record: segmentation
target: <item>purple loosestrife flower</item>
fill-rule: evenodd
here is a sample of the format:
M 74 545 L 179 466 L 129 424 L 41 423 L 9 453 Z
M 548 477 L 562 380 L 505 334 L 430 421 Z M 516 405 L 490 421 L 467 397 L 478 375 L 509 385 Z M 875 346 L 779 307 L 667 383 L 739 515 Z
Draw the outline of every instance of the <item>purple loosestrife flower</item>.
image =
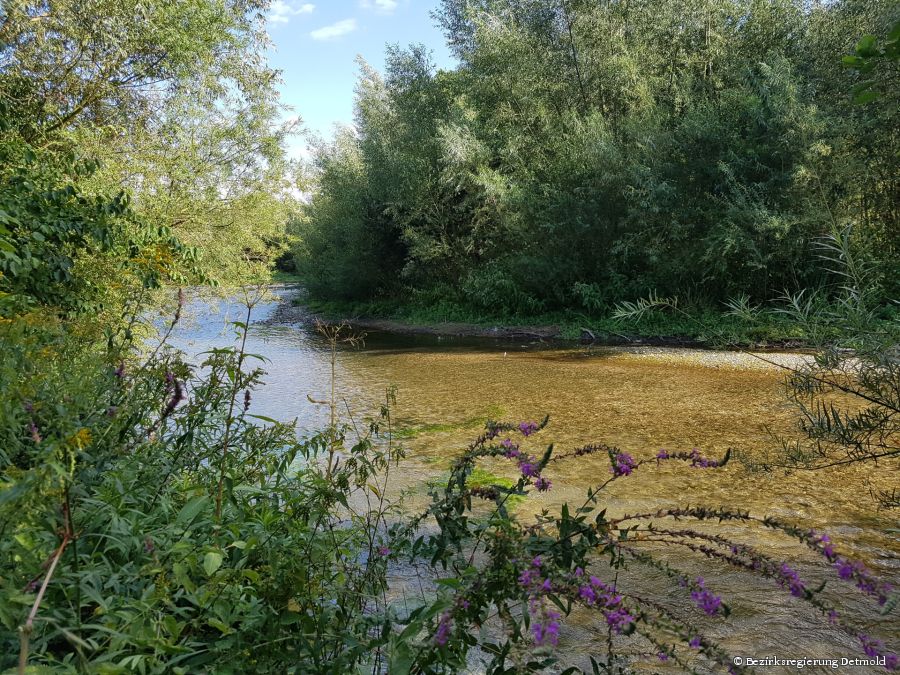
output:
M 635 618 L 631 615 L 623 608 L 617 608 L 612 610 L 604 612 L 605 617 L 608 624 L 614 633 L 619 634 L 628 628 L 634 622 Z
M 700 609 L 701 609 L 708 615 L 713 616 L 717 614 L 721 608 L 722 602 L 721 598 L 704 588 L 704 579 L 701 577 L 697 579 L 697 589 L 691 592 L 691 597 Z
M 511 438 L 505 438 L 500 445 L 506 450 L 502 453 L 504 457 L 512 459 L 513 458 L 517 458 L 521 456 L 518 445 L 512 442 Z
M 435 644 L 442 647 L 446 645 L 449 639 L 452 626 L 451 627 L 452 620 L 449 612 L 444 612 L 441 616 L 434 637 Z
M 896 654 L 885 651 L 883 642 L 864 634 L 861 634 L 857 636 L 861 643 L 865 654 L 872 659 L 884 658 L 884 667 L 889 671 L 897 670 L 900 665 L 900 657 Z
M 623 452 L 618 452 L 612 459 L 612 470 L 615 477 L 630 475 L 637 465 L 635 461 L 631 455 Z
M 526 587 L 530 586 L 535 579 L 536 576 L 534 570 L 526 569 L 519 575 L 518 580 L 519 584 Z
M 834 555 L 834 565 L 840 579 L 848 581 L 855 581 L 857 588 L 866 594 L 876 598 L 879 605 L 884 605 L 892 588 L 890 584 L 880 581 L 859 561 L 853 561 Z
M 839 559 L 834 565 L 837 570 L 839 578 L 843 580 L 852 580 L 854 569 L 853 563 L 845 559 Z
M 536 432 L 539 428 L 538 424 L 532 421 L 524 421 L 519 423 L 518 428 L 523 435 L 523 436 L 527 437 L 531 435 Z
M 540 472 L 539 465 L 530 461 L 524 461 L 519 466 L 523 477 L 538 477 Z
M 551 610 L 543 611 L 543 617 L 532 626 L 532 631 L 536 645 L 541 646 L 549 643 L 554 646 L 557 646 L 559 641 L 559 630 L 560 626 L 559 622 L 560 614 Z
M 589 585 L 586 585 L 579 587 L 579 597 L 584 603 L 588 605 L 594 605 L 597 601 L 597 596 L 596 592 L 593 587 Z
M 549 479 L 543 477 L 539 477 L 534 484 L 536 488 L 539 492 L 545 492 L 550 490 L 552 483 Z
M 780 577 L 779 584 L 783 587 L 789 589 L 792 596 L 804 598 L 806 594 L 806 589 L 797 572 L 785 563 L 780 567 Z

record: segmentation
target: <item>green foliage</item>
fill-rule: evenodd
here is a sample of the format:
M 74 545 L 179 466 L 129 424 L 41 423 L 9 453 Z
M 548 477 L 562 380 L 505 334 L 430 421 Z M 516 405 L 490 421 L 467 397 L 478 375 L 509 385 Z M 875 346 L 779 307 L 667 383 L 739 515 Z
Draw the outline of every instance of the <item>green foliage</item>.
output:
M 453 71 L 435 71 L 420 47 L 389 51 L 384 78 L 364 65 L 357 93 L 357 127 L 320 152 L 317 190 L 299 223 L 298 262 L 318 296 L 345 300 L 430 293 L 485 315 L 537 315 L 569 308 L 603 316 L 617 302 L 647 295 L 692 296 L 712 307 L 745 293 L 754 302 L 828 282 L 812 244 L 828 231 L 853 224 L 854 247 L 864 247 L 889 280 L 900 257 L 896 203 L 897 145 L 891 129 L 897 106 L 881 106 L 877 122 L 860 115 L 846 94 L 853 81 L 840 61 L 862 33 L 875 33 L 893 17 L 890 3 L 837 2 L 812 7 L 798 0 L 751 4 L 726 0 L 673 0 L 661 3 L 543 3 L 526 0 L 446 0 L 435 14 L 461 64 Z M 889 35 L 881 47 L 863 44 L 866 55 L 893 44 Z M 893 282 L 881 288 L 880 302 L 893 296 Z M 357 281 L 342 285 L 345 271 Z
M 865 78 L 854 87 L 854 102 L 858 104 L 866 104 L 877 100 L 887 93 L 892 92 L 892 88 L 888 79 L 890 75 L 882 70 L 880 77 L 875 75 L 876 67 L 881 63 L 885 69 L 890 69 L 893 61 L 896 76 L 896 63 L 900 58 L 900 20 L 896 20 L 890 31 L 880 44 L 876 35 L 864 35 L 856 45 L 854 54 L 843 58 L 844 65 L 855 70 Z M 879 78 L 886 81 L 879 82 Z
M 80 313 L 100 308 L 104 300 L 116 299 L 131 283 L 154 288 L 164 279 L 183 279 L 183 273 L 196 266 L 198 253 L 175 239 L 167 228 L 153 226 L 134 214 L 128 194 L 96 192 L 85 186 L 98 167 L 95 161 L 78 156 L 75 150 L 53 151 L 26 143 L 31 120 L 18 119 L 5 101 L 0 100 L 0 275 L 0 288 L 8 295 L 0 314 L 20 311 L 29 306 L 52 306 L 61 311 Z
M 376 649 L 389 625 L 382 600 L 388 554 L 378 552 L 389 538 L 385 523 L 391 508 L 381 497 L 388 465 L 399 457 L 397 450 L 380 439 L 390 418 L 376 418 L 364 434 L 351 442 L 338 427 L 298 442 L 293 426 L 253 415 L 250 400 L 263 372 L 251 365 L 259 358 L 236 349 L 213 349 L 196 372 L 164 347 L 142 363 L 132 360 L 118 368 L 96 352 L 56 354 L 49 349 L 64 336 L 13 323 L 2 325 L 5 350 L 0 368 L 3 396 L 0 406 L 0 487 L 0 668 L 12 667 L 18 650 L 18 630 L 27 625 L 29 664 L 93 672 L 242 672 L 338 672 L 377 661 Z M 49 581 L 32 627 L 24 622 L 45 573 Z M 341 466 L 323 461 L 341 448 Z M 56 557 L 59 562 L 49 574 L 41 565 Z
M 88 192 L 114 194 L 123 189 L 132 197 L 131 207 L 147 226 L 174 232 L 185 245 L 203 248 L 205 271 L 224 281 L 236 281 L 244 274 L 266 268 L 285 248 L 284 226 L 295 205 L 295 174 L 284 153 L 284 139 L 297 125 L 277 122 L 283 110 L 278 102 L 276 73 L 269 68 L 263 55 L 268 43 L 264 22 L 265 2 L 194 0 L 175 3 L 101 0 L 45 2 L 6 1 L 0 23 L 0 100 L 29 124 L 18 129 L 25 144 L 57 151 L 62 147 L 99 163 L 90 173 L 79 176 L 80 188 Z

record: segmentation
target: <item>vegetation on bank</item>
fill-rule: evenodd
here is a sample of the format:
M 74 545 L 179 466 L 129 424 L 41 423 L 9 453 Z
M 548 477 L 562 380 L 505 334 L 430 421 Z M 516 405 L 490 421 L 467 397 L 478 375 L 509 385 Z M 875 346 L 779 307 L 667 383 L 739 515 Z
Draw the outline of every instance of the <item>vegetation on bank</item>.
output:
M 299 439 L 293 425 L 254 414 L 254 392 L 262 385 L 264 360 L 245 349 L 256 297 L 247 293 L 245 317 L 233 324 L 238 345 L 210 350 L 196 367 L 166 344 L 182 313 L 182 293 L 160 332 L 146 320 L 155 290 L 188 282 L 255 278 L 284 250 L 283 224 L 294 210 L 274 112 L 273 75 L 263 60 L 265 1 L 62 2 L 5 2 L 0 25 L 0 670 L 22 673 L 365 672 L 418 673 L 457 672 L 476 657 L 491 674 L 541 671 L 566 657 L 557 648 L 566 616 L 589 611 L 606 633 L 605 646 L 590 656 L 591 672 L 623 673 L 649 660 L 678 668 L 743 672 L 714 636 L 734 627 L 730 601 L 717 589 L 719 573 L 738 572 L 826 624 L 861 656 L 895 671 L 897 591 L 813 523 L 778 520 L 725 507 L 676 507 L 616 517 L 606 511 L 608 489 L 614 482 L 639 480 L 664 462 L 691 471 L 736 471 L 731 454 L 712 458 L 699 451 L 622 449 L 596 442 L 563 452 L 547 441 L 549 421 L 489 422 L 469 446 L 447 460 L 449 472 L 421 513 L 408 514 L 386 494 L 403 453 L 399 440 L 429 428 L 396 426 L 390 389 L 379 409 L 339 421 L 340 382 L 333 377 L 327 428 Z M 825 254 L 842 284 L 823 293 L 793 294 L 790 319 L 824 342 L 839 334 L 854 350 L 824 349 L 815 362 L 792 373 L 791 390 L 803 434 L 766 457 L 738 458 L 753 470 L 813 470 L 861 462 L 876 472 L 895 470 L 900 454 L 900 371 L 894 334 L 876 329 L 890 261 L 837 232 Z M 495 52 L 472 54 L 526 65 L 529 45 L 501 21 L 477 21 L 448 1 L 443 18 L 463 55 L 489 29 Z M 582 502 L 522 520 L 511 506 L 559 488 L 553 467 L 562 462 L 594 462 L 604 474 Z M 865 77 L 855 94 L 875 106 L 893 95 L 878 63 L 896 58 L 897 34 L 887 41 L 865 38 L 851 64 Z M 416 604 L 390 602 L 390 566 L 408 563 L 427 565 L 436 587 Z M 520 4 L 542 26 L 566 20 L 572 48 L 586 7 L 574 2 L 548 15 L 545 2 Z M 657 297 L 620 306 L 622 317 L 684 311 L 671 300 Z M 342 327 L 321 327 L 335 373 L 341 349 L 357 340 Z M 548 96 L 538 108 L 551 121 L 571 92 L 528 81 Z M 614 88 L 601 111 L 625 126 L 628 98 Z M 672 593 L 649 600 L 640 570 L 669 579 Z M 550 43 L 542 47 L 554 68 L 585 63 Z M 829 3 L 822 11 L 848 11 L 850 29 L 868 15 L 852 3 Z M 900 506 L 897 491 L 872 491 L 872 508 Z M 415 108 L 433 93 L 424 79 L 402 99 Z M 687 574 L 665 550 L 682 550 L 705 575 Z M 749 47 L 780 35 L 780 13 L 761 35 L 747 34 Z M 885 254 L 893 251 L 875 221 L 861 226 Z M 713 92 L 721 63 L 711 58 L 700 71 Z M 759 314 L 750 299 L 732 307 L 747 322 Z M 442 248 L 427 238 L 405 242 L 428 255 Z M 759 546 L 761 529 L 779 536 L 778 549 Z M 549 128 L 536 124 L 521 138 L 539 141 Z M 496 463 L 508 463 L 515 478 L 495 476 Z M 493 185 L 492 161 L 478 171 Z M 611 64 L 624 73 L 632 72 L 627 58 Z M 863 207 L 880 214 L 883 196 Z M 457 225 L 481 216 L 462 210 Z M 722 46 L 710 27 L 707 48 Z M 453 255 L 434 263 L 452 270 Z M 397 188 L 415 186 L 396 174 Z M 559 201 L 562 214 L 578 203 Z M 750 111 L 768 109 L 761 97 Z
M 564 313 L 605 319 L 620 304 L 658 293 L 717 313 L 730 301 L 745 295 L 753 303 L 766 303 L 811 288 L 831 292 L 841 280 L 821 263 L 816 243 L 851 226 L 853 255 L 873 267 L 872 287 L 882 305 L 900 296 L 900 234 L 896 120 L 898 82 L 895 2 L 846 0 L 838 2 L 703 0 L 660 2 L 542 2 L 527 0 L 444 0 L 434 14 L 460 63 L 454 70 L 436 70 L 423 47 L 389 48 L 383 76 L 363 63 L 358 87 L 356 125 L 317 147 L 313 197 L 294 222 L 296 266 L 317 300 L 368 303 L 369 308 L 422 319 L 536 318 Z

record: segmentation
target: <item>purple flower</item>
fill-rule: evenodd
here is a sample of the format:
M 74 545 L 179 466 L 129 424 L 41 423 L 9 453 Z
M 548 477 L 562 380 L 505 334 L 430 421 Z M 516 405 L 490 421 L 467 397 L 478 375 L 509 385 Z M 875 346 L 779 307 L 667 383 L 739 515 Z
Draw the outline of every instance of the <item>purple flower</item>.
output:
M 444 646 L 447 644 L 451 631 L 452 620 L 449 612 L 444 612 L 440 618 L 438 626 L 434 636 L 434 642 L 439 646 Z
M 537 431 L 540 425 L 532 421 L 524 421 L 519 423 L 518 428 L 523 435 L 527 437 L 531 435 Z
M 701 577 L 696 580 L 698 588 L 691 593 L 691 597 L 700 609 L 701 609 L 708 615 L 713 616 L 717 614 L 722 606 L 722 599 L 704 588 L 704 579 Z
M 559 631 L 560 625 L 558 620 L 560 615 L 556 612 L 552 611 L 546 611 L 543 621 L 533 624 L 532 631 L 536 645 L 543 645 L 548 643 L 557 647 L 559 640 Z
M 780 567 L 780 577 L 779 584 L 789 589 L 791 594 L 796 597 L 805 597 L 806 593 L 806 589 L 797 572 L 785 563 Z
M 539 477 L 534 484 L 537 490 L 541 492 L 545 492 L 550 490 L 552 483 L 549 479 L 543 477 Z
M 503 456 L 507 458 L 517 458 L 521 456 L 518 445 L 512 442 L 510 438 L 506 438 L 501 442 L 501 446 L 505 449 Z
M 695 649 L 699 649 L 701 645 L 701 640 L 700 636 L 693 636 L 689 642 L 689 647 Z
M 661 449 L 657 454 L 656 456 L 657 460 L 669 459 L 671 457 L 670 456 L 669 452 L 664 449 Z
M 550 593 L 552 590 L 552 581 L 548 578 L 543 581 L 540 587 L 540 590 L 546 593 Z
M 612 469 L 614 476 L 626 476 L 631 474 L 633 470 L 637 465 L 632 456 L 627 453 L 619 452 L 612 459 Z
M 841 580 L 855 580 L 858 588 L 868 595 L 875 597 L 880 605 L 884 605 L 892 588 L 890 584 L 882 582 L 873 576 L 871 572 L 859 561 L 853 561 L 836 556 L 834 566 Z
M 532 561 L 532 566 L 538 568 L 542 566 L 542 560 L 540 556 L 536 556 Z
M 669 657 L 669 656 L 666 652 L 660 651 L 657 655 L 658 659 L 663 662 L 668 661 Z
M 519 575 L 518 580 L 519 584 L 523 586 L 529 586 L 534 581 L 535 575 L 534 570 L 526 569 Z
M 862 645 L 864 653 L 872 659 L 884 658 L 884 667 L 890 671 L 896 670 L 900 664 L 900 657 L 896 654 L 885 651 L 883 642 L 861 633 L 858 637 Z
M 840 559 L 833 565 L 837 570 L 839 577 L 843 580 L 847 580 L 852 579 L 854 571 L 854 564 L 845 559 Z
M 878 650 L 883 644 L 879 641 L 861 633 L 858 638 L 862 644 L 864 653 L 871 658 L 875 658 L 880 655 Z
M 386 557 L 390 555 L 391 554 L 391 550 L 389 547 L 385 546 L 380 546 L 377 551 L 380 556 Z
M 597 595 L 594 589 L 590 585 L 587 585 L 579 587 L 579 596 L 582 601 L 586 604 L 591 605 L 595 604 L 597 600 Z
M 617 608 L 612 610 L 604 612 L 608 624 L 614 633 L 618 634 L 623 632 L 626 628 L 634 622 L 634 617 L 627 612 L 624 608 Z
M 574 576 L 577 577 L 581 577 L 584 575 L 584 571 L 581 567 L 577 567 L 574 572 Z
M 520 463 L 520 469 L 523 477 L 538 477 L 540 472 L 539 465 L 529 461 Z

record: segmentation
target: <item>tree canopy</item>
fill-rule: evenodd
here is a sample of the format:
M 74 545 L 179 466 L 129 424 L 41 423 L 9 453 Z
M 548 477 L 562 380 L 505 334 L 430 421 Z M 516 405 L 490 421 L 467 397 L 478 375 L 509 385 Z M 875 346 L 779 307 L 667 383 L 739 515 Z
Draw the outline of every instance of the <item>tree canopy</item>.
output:
M 899 247 L 896 110 L 886 103 L 862 115 L 850 90 L 867 76 L 841 64 L 863 34 L 884 37 L 897 14 L 894 3 L 712 0 L 618 1 L 445 0 L 434 14 L 460 63 L 453 71 L 437 71 L 424 47 L 390 48 L 383 78 L 364 65 L 359 81 L 356 126 L 318 152 L 318 191 L 296 229 L 303 241 L 297 257 L 315 294 L 346 298 L 400 295 L 409 290 L 435 292 L 487 311 L 528 314 L 561 308 L 602 311 L 612 303 L 656 291 L 717 302 L 743 293 L 760 300 L 825 281 L 812 243 L 838 227 L 854 224 L 854 245 L 878 258 L 883 297 L 895 296 Z M 883 90 L 897 89 L 896 61 L 879 67 Z

